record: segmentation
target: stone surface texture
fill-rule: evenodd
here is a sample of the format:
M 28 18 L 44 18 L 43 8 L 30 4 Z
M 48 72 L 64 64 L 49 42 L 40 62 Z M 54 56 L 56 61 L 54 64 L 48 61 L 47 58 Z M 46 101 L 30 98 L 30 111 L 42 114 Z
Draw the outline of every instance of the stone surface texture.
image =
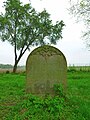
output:
M 67 74 L 67 64 L 66 59 L 64 55 L 61 51 L 56 48 L 52 46 L 46 45 L 39 47 L 33 50 L 28 57 L 26 63 L 26 88 L 27 92 L 38 95 L 52 94 L 54 93 L 53 88 L 54 84 L 62 84 L 65 90 L 66 88 L 67 82 L 66 78 Z

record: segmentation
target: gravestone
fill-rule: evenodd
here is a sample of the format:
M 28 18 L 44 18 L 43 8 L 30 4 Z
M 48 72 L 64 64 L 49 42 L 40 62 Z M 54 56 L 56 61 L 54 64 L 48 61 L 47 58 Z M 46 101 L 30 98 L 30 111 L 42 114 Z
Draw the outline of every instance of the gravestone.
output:
M 67 65 L 66 59 L 62 52 L 56 48 L 48 45 L 44 45 L 44 46 L 39 47 L 33 50 L 28 57 L 26 63 L 26 91 L 33 94 L 38 95 L 53 94 L 53 88 L 54 84 L 62 84 L 65 90 L 66 88 L 66 83 L 67 85 L 66 81 Z

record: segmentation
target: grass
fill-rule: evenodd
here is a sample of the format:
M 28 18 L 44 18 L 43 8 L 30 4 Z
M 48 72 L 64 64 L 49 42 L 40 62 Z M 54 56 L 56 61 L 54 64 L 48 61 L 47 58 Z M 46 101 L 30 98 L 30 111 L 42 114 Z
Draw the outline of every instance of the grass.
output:
M 25 73 L 13 74 L 12 73 L 6 74 L 4 73 L 0 74 L 0 120 L 90 120 L 90 72 L 88 71 L 85 72 L 81 71 L 69 71 L 68 74 L 68 86 L 67 95 L 60 96 L 60 94 L 53 97 L 49 96 L 44 97 L 46 98 L 41 98 L 30 94 L 26 94 L 25 91 Z M 58 92 L 61 92 L 61 89 L 59 89 L 60 91 Z
M 68 86 L 69 84 L 68 88 L 69 92 L 71 95 L 71 97 L 69 96 L 73 103 L 77 105 L 77 109 L 79 113 L 80 112 L 83 116 L 85 119 L 85 120 L 89 120 L 90 118 L 90 72 L 86 72 L 79 71 L 77 72 L 71 73 L 71 71 L 68 75 Z

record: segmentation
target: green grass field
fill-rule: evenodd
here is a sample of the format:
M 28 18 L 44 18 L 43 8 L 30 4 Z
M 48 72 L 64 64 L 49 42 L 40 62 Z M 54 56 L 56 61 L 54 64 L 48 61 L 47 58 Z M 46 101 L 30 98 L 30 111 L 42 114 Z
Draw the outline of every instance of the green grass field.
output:
M 90 120 L 90 71 L 84 72 L 86 71 L 71 71 L 73 72 L 68 72 L 67 79 L 68 77 L 68 85 L 67 92 L 66 96 L 62 97 L 64 96 L 57 95 L 53 97 L 47 96 L 44 98 L 42 98 L 28 94 L 25 93 L 25 73 L 14 74 L 10 73 L 9 74 L 1 73 L 0 76 L 0 120 Z

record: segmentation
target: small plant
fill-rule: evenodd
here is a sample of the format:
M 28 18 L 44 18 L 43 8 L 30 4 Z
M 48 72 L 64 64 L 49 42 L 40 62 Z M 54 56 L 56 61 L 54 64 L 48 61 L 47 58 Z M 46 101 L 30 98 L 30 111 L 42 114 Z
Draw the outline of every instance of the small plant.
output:
M 65 95 L 63 87 L 61 84 L 55 84 L 53 87 L 55 94 L 56 95 L 58 95 L 60 97 L 64 97 L 65 99 Z

